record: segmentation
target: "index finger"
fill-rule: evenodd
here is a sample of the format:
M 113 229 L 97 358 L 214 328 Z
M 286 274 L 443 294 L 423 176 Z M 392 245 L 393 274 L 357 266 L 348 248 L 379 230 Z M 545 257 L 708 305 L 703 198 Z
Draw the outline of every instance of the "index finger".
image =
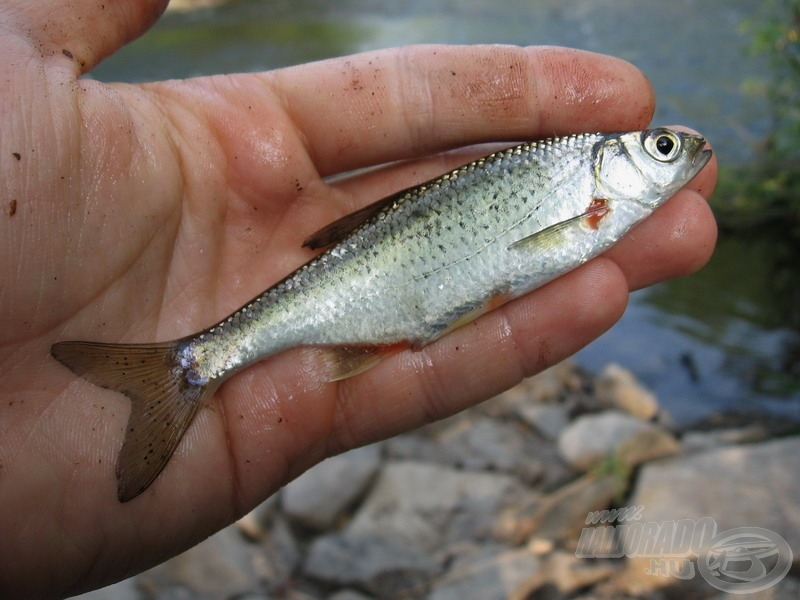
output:
M 271 78 L 286 110 L 305 138 L 308 151 L 323 176 L 360 167 L 427 154 L 462 145 L 497 140 L 520 140 L 585 131 L 613 131 L 639 129 L 649 124 L 654 108 L 653 92 L 645 76 L 630 63 L 611 57 L 567 48 L 494 46 L 409 46 L 329 60 L 275 71 Z

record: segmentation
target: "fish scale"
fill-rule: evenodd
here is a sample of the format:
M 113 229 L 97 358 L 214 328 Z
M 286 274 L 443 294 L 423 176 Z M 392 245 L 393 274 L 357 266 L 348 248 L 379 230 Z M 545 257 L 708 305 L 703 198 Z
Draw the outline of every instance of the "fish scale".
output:
M 621 134 L 582 134 L 519 145 L 479 159 L 421 185 L 400 192 L 329 225 L 310 237 L 306 245 L 328 249 L 214 326 L 179 340 L 149 344 L 114 344 L 72 341 L 54 343 L 51 354 L 79 375 L 96 384 L 122 392 L 132 400 L 132 412 L 116 468 L 119 501 L 128 501 L 146 489 L 164 468 L 197 410 L 229 376 L 264 358 L 299 345 L 321 348 L 333 381 L 363 371 L 387 353 L 403 348 L 420 348 L 487 311 L 539 287 L 603 252 L 701 171 L 711 155 L 702 138 L 662 128 Z

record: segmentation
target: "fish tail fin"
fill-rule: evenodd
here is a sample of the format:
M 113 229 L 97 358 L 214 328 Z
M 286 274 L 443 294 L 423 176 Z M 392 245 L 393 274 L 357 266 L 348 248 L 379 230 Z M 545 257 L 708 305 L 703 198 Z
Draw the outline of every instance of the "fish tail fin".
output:
M 123 393 L 131 400 L 131 412 L 126 429 L 124 442 L 118 456 L 116 470 L 119 502 L 127 502 L 143 492 L 165 467 L 200 406 L 214 392 L 208 381 L 197 385 L 187 380 L 186 371 L 177 354 L 178 342 L 151 344 L 110 344 L 70 341 L 53 344 L 51 354 L 78 375 L 96 385 Z

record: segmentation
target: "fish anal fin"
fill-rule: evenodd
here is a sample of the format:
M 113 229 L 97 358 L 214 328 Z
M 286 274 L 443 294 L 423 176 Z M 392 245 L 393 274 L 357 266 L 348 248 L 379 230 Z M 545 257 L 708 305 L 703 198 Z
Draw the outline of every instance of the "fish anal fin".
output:
M 539 248 L 550 248 L 559 244 L 562 240 L 564 234 L 569 230 L 584 223 L 592 229 L 597 230 L 601 221 L 610 211 L 607 199 L 595 198 L 591 202 L 588 208 L 583 212 L 575 216 L 549 226 L 539 231 L 512 243 L 508 248 L 512 250 L 533 250 Z
M 303 242 L 303 246 L 312 249 L 320 249 L 334 244 L 342 240 L 371 218 L 398 200 L 407 190 L 403 191 L 374 202 L 327 225 L 312 234 Z
M 54 345 L 51 350 L 52 355 L 83 378 L 97 385 L 123 393 L 131 400 L 131 412 L 126 429 L 124 442 L 118 456 L 116 470 L 119 502 L 127 502 L 143 492 L 155 479 L 167 464 L 201 404 L 214 392 L 209 382 L 201 385 L 190 383 L 186 378 L 186 372 L 176 355 L 176 343 L 131 345 L 82 342 L 62 342 Z
M 384 357 L 409 348 L 410 344 L 406 342 L 400 342 L 395 344 L 365 345 L 354 345 L 318 347 L 317 351 L 321 353 L 324 361 L 327 365 L 327 381 L 339 381 L 360 374 L 374 366 Z

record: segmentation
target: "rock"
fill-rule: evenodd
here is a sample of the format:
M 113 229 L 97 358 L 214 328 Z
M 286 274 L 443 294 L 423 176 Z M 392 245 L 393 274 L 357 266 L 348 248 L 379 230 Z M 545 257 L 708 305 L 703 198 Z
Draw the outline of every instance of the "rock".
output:
M 680 445 L 676 438 L 669 432 L 663 429 L 653 428 L 638 433 L 618 446 L 616 453 L 616 458 L 628 467 L 632 468 L 644 463 L 676 454 L 680 451 Z
M 759 592 L 750 593 L 746 595 L 730 593 L 722 593 L 708 600 L 797 600 L 800 596 L 800 580 L 788 576 L 775 586 L 766 589 Z
M 569 421 L 568 409 L 563 405 L 559 404 L 531 404 L 520 408 L 519 413 L 522 419 L 531 426 L 546 439 L 550 441 L 556 440 L 565 427 L 568 425 Z
M 755 424 L 739 428 L 720 429 L 708 431 L 691 431 L 686 433 L 681 440 L 681 446 L 684 452 L 688 453 L 702 451 L 723 446 L 764 441 L 769 438 L 769 431 L 762 424 Z
M 253 560 L 255 573 L 262 581 L 267 582 L 266 587 L 270 590 L 281 590 L 292 578 L 301 565 L 302 557 L 300 548 L 284 516 L 280 515 L 274 519 L 272 526 L 262 539 L 259 547 L 261 552 L 256 552 Z
M 598 414 L 591 414 L 582 416 L 572 422 L 559 436 L 558 447 L 562 455 L 570 465 L 579 470 L 587 470 L 606 458 L 627 440 L 642 432 L 656 430 L 656 426 L 624 413 L 617 411 L 605 411 Z
M 236 527 L 228 527 L 193 548 L 170 560 L 139 575 L 138 582 L 142 589 L 151 594 L 182 588 L 208 599 L 225 599 L 257 589 L 259 584 L 254 567 L 254 557 L 258 548 L 244 543 Z
M 322 535 L 312 543 L 304 569 L 305 574 L 326 583 L 341 586 L 354 586 L 382 597 L 392 597 L 425 585 L 439 570 L 438 561 L 413 545 L 390 537 L 365 535 L 349 532 Z
M 270 524 L 278 509 L 278 494 L 274 494 L 265 501 L 242 517 L 235 523 L 242 534 L 252 541 L 259 541 L 265 536 L 270 526 Z
M 642 469 L 630 505 L 644 507 L 640 517 L 643 523 L 672 523 L 684 519 L 696 522 L 701 518 L 714 519 L 717 536 L 730 529 L 744 527 L 761 527 L 777 533 L 787 540 L 796 561 L 800 556 L 800 506 L 797 501 L 800 496 L 800 463 L 795 459 L 800 453 L 800 435 L 757 444 L 718 448 L 684 457 L 678 457 L 645 465 Z M 632 591 L 673 583 L 675 578 L 646 576 L 644 570 L 650 566 L 649 558 L 629 558 L 626 579 Z M 641 547 L 633 548 L 630 541 L 625 548 L 626 553 L 641 551 Z M 696 549 L 704 556 L 709 542 Z M 698 585 L 706 583 L 698 576 Z
M 396 437 L 386 443 L 387 456 L 391 458 L 421 462 L 477 471 L 497 471 L 513 475 L 530 485 L 537 484 L 544 487 L 551 487 L 571 478 L 573 473 L 564 463 L 554 445 L 535 435 L 523 424 L 512 421 L 499 421 L 473 412 L 468 418 L 462 415 L 455 419 L 449 419 L 434 428 L 427 428 L 423 431 Z
M 154 600 L 204 600 L 208 596 L 202 595 L 198 592 L 181 585 L 175 585 L 157 589 L 150 597 Z
M 96 590 L 73 597 L 72 600 L 140 600 L 141 596 L 137 588 L 137 581 L 136 577 L 131 577 L 115 584 Z
M 573 553 L 559 550 L 552 553 L 543 561 L 539 576 L 527 580 L 524 585 L 519 588 L 515 597 L 526 599 L 534 592 L 541 587 L 548 584 L 562 595 L 570 595 L 577 591 L 607 580 L 620 571 L 622 564 L 600 559 L 582 560 L 577 558 Z
M 281 493 L 281 505 L 284 512 L 289 518 L 307 527 L 322 530 L 332 527 L 338 518 L 363 494 L 379 467 L 381 459 L 379 445 L 372 445 L 353 450 L 344 454 L 330 458 L 311 469 L 287 485 Z
M 543 474 L 543 466 L 539 459 L 552 451 L 544 442 L 531 435 L 525 427 L 517 423 L 500 421 L 480 416 L 474 422 L 441 432 L 437 440 L 447 455 L 460 457 L 458 466 L 475 471 L 495 471 L 514 475 L 528 484 L 534 484 Z
M 330 596 L 328 596 L 327 600 L 371 600 L 371 598 L 353 590 L 343 590 L 337 592 Z
M 511 417 L 518 416 L 521 408 L 532 405 L 541 404 L 557 404 L 565 406 L 568 410 L 576 404 L 576 400 L 584 400 L 585 376 L 572 360 L 565 360 L 534 376 L 524 380 L 513 388 L 478 406 L 476 411 L 491 417 Z
M 578 540 L 588 514 L 608 507 L 612 500 L 624 487 L 626 480 L 614 475 L 597 476 L 587 475 L 569 484 L 542 498 L 536 503 L 526 506 L 518 506 L 506 511 L 497 519 L 494 529 L 495 537 L 514 545 L 526 542 L 541 546 L 545 540 L 553 545 L 573 545 Z
M 525 492 L 522 486 L 511 476 L 499 474 L 463 472 L 438 466 L 411 462 L 390 462 L 386 463 L 368 496 L 348 527 L 348 532 L 365 536 L 386 537 L 404 541 L 431 552 L 440 552 L 448 543 L 471 539 L 488 531 L 496 515 L 505 505 L 507 501 Z
M 654 418 L 659 412 L 658 402 L 654 394 L 641 385 L 630 371 L 611 362 L 601 373 L 595 383 L 595 394 L 600 405 L 606 408 L 616 408 L 641 419 L 646 420 Z
M 522 583 L 536 575 L 540 568 L 540 561 L 536 556 L 524 549 L 513 550 L 503 547 L 493 547 L 489 546 L 463 556 L 455 560 L 447 574 L 437 580 L 428 596 L 428 600 L 462 600 L 470 598 L 485 600 L 505 600 L 512 598 Z

